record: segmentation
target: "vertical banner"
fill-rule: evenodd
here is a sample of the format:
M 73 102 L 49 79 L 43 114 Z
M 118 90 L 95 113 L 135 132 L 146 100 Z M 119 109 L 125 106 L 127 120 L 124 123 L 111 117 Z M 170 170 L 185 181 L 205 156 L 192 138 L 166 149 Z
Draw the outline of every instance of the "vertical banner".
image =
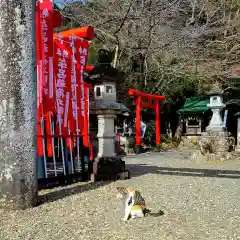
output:
M 43 89 L 42 82 L 42 70 L 41 41 L 41 33 L 40 16 L 40 12 L 39 1 L 37 0 L 36 3 L 36 16 L 35 14 L 36 20 L 36 55 L 37 75 L 37 153 L 39 157 L 43 157 L 44 153 L 43 152 L 43 147 L 41 129 L 41 125 L 40 120 L 43 114 L 42 111 L 42 93 Z
M 42 83 L 42 64 L 41 45 L 41 37 L 40 12 L 39 1 L 36 1 L 36 16 L 35 14 L 36 20 L 36 54 L 37 72 L 37 108 L 40 108 L 40 104 L 42 104 L 42 92 L 43 88 Z
M 78 112 L 77 97 L 78 99 L 77 92 L 77 88 L 78 84 L 77 83 L 76 63 L 76 40 L 75 36 L 71 36 L 70 38 L 71 42 L 70 46 L 71 46 L 72 59 L 71 60 L 71 93 L 70 98 L 71 96 L 70 107 L 69 115 L 70 125 L 70 130 L 71 132 L 76 134 L 76 130 L 79 129 L 78 116 Z
M 85 147 L 89 146 L 90 139 L 89 138 L 89 88 L 93 87 L 89 84 L 85 83 L 84 89 L 85 99 L 85 109 L 84 126 L 84 132 L 83 143 Z
M 71 83 L 70 78 L 71 80 L 71 56 L 69 50 L 69 43 L 64 42 L 60 40 L 55 39 L 54 44 L 54 73 L 56 88 L 56 98 L 57 118 L 57 122 L 58 134 L 60 135 L 67 136 L 68 134 L 68 116 L 70 101 Z
M 85 132 L 83 132 L 85 127 L 84 125 L 85 111 L 86 110 L 85 105 L 85 98 L 84 81 L 83 77 L 84 71 L 86 65 L 88 53 L 88 46 L 89 46 L 88 42 L 78 38 L 76 40 L 76 59 L 78 64 L 77 69 L 77 104 L 79 108 L 78 111 L 78 115 L 79 129 L 82 134 Z
M 51 112 L 49 112 L 45 114 L 45 130 L 47 137 L 46 136 L 47 152 L 47 156 L 49 157 L 53 157 L 53 147 L 52 138 L 51 134 L 52 136 L 51 127 L 52 127 L 51 124 L 53 120 L 53 117 Z
M 55 112 L 56 108 L 55 107 L 54 84 L 53 73 L 53 5 L 51 0 L 41 0 L 43 1 L 39 1 L 40 18 L 41 34 L 41 48 L 43 71 L 42 69 L 43 79 L 43 109 L 44 113 L 48 112 L 49 111 Z

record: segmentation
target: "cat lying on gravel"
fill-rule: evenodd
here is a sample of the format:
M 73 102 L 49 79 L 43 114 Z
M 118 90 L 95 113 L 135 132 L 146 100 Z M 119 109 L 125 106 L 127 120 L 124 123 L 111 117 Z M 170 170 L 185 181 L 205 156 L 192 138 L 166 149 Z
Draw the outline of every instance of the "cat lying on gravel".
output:
M 164 214 L 161 210 L 159 212 L 155 213 L 151 213 L 151 211 L 150 209 L 146 207 L 145 201 L 140 192 L 130 187 L 117 187 L 117 191 L 118 191 L 117 197 L 123 199 L 121 198 L 126 198 L 125 201 L 125 212 L 124 216 L 123 221 L 126 221 L 130 218 L 128 217 L 134 218 L 139 217 L 143 217 L 147 214 L 151 215 L 152 216 L 160 216 Z

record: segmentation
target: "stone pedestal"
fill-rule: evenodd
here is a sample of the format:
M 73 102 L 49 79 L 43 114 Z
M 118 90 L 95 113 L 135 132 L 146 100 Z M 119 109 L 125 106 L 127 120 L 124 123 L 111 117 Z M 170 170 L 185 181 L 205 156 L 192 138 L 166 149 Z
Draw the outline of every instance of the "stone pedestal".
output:
M 92 182 L 104 180 L 108 181 L 111 180 L 116 180 L 121 179 L 122 172 L 123 173 L 128 173 L 129 171 L 125 169 L 125 163 L 121 158 L 121 157 L 116 156 L 114 157 L 106 157 L 96 158 L 93 163 L 92 169 L 91 180 Z M 129 178 L 131 174 L 127 174 L 127 178 Z
M 98 141 L 98 152 L 97 157 L 94 161 L 92 167 L 91 181 L 106 180 L 114 180 L 121 179 L 121 174 L 128 171 L 125 170 L 125 162 L 121 158 L 116 156 L 115 147 L 115 140 L 116 136 L 114 124 L 114 121 L 118 112 L 118 109 L 103 109 L 95 111 L 98 115 L 98 135 L 97 133 Z
M 200 138 L 199 143 L 200 149 L 203 155 L 204 154 L 207 152 L 212 153 L 221 153 L 230 151 L 234 144 L 234 137 L 230 137 L 228 133 L 226 132 L 204 132 Z
M 98 118 L 98 135 L 97 133 L 98 141 L 98 158 L 101 158 L 105 156 L 109 157 L 113 157 L 116 156 L 115 149 L 115 139 L 116 135 L 114 131 L 115 127 L 114 126 L 114 121 L 116 117 L 117 116 L 113 113 L 115 112 L 107 111 L 101 111 L 99 115 L 97 116 Z

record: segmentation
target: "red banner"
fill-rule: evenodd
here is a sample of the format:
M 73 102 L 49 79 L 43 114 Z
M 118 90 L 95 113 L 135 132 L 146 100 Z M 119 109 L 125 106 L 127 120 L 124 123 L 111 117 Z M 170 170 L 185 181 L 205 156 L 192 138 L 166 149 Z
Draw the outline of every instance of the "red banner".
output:
M 39 83 L 43 85 L 43 109 L 44 113 L 48 112 L 49 111 L 55 112 L 56 108 L 55 107 L 54 84 L 53 73 L 53 12 L 52 1 L 48 0 L 44 0 L 40 2 L 39 3 L 40 17 L 41 35 L 41 39 L 40 44 L 42 57 L 41 58 L 43 62 L 42 64 L 43 66 L 43 83 Z
M 54 63 L 54 67 L 56 82 L 56 90 L 57 112 L 58 126 L 62 126 L 61 129 L 59 127 L 59 134 L 65 135 L 69 135 L 68 127 L 70 127 L 70 133 L 84 134 L 89 132 L 88 131 L 84 132 L 84 129 L 88 128 L 88 123 L 86 127 L 85 127 L 88 117 L 86 114 L 86 107 L 88 107 L 86 101 L 86 92 L 83 79 L 83 75 L 86 64 L 88 52 L 88 42 L 78 39 L 74 35 L 69 38 L 70 43 L 63 40 L 61 35 L 59 34 L 57 39 L 54 40 L 55 48 Z M 64 64 L 60 63 L 61 59 L 65 59 Z M 65 58 L 58 58 L 65 55 Z M 64 66 L 64 70 L 62 69 Z
M 84 125 L 85 111 L 86 109 L 84 85 L 83 75 L 85 67 L 87 62 L 88 50 L 89 45 L 88 42 L 78 38 L 76 41 L 76 46 L 77 52 L 76 50 L 77 70 L 77 85 L 78 83 L 77 92 L 77 104 L 79 108 L 78 111 L 78 115 L 79 129 L 82 134 L 84 134 Z
M 72 54 L 71 65 L 71 90 L 70 99 L 71 97 L 70 104 L 69 119 L 70 129 L 71 133 L 77 134 L 76 130 L 79 128 L 78 116 L 77 112 L 78 114 L 77 90 L 78 86 L 77 81 L 77 73 L 76 69 L 77 65 L 76 58 L 76 40 L 75 36 L 71 36 L 70 38 L 71 42 L 71 49 L 70 49 Z
M 85 147 L 88 147 L 89 145 L 89 90 L 86 84 L 84 88 L 85 100 L 85 111 L 84 116 L 85 114 L 84 119 L 84 134 L 83 143 Z
M 49 112 L 45 114 L 45 131 L 47 135 L 46 141 L 47 145 L 47 151 L 48 157 L 53 157 L 53 147 L 54 147 L 52 143 L 52 135 L 51 137 L 52 133 L 51 128 L 52 128 L 53 116 L 51 112 Z
M 40 120 L 43 115 L 42 110 L 42 90 L 43 92 L 42 83 L 42 68 L 41 43 L 41 35 L 40 16 L 40 12 L 39 1 L 36 1 L 36 48 L 37 77 L 37 153 L 39 157 L 43 157 L 44 154 L 43 149 L 43 143 L 41 135 L 42 135 L 41 130 L 41 120 Z
M 54 71 L 56 90 L 56 96 L 57 118 L 57 125 L 58 131 L 56 132 L 60 135 L 64 135 L 64 136 L 68 135 L 68 114 L 70 107 L 71 80 L 70 82 L 71 76 L 71 53 L 69 50 L 69 43 L 64 42 L 60 40 L 55 39 L 54 42 Z
M 39 108 L 42 103 L 42 82 L 42 64 L 41 47 L 41 33 L 40 18 L 40 14 L 39 1 L 36 1 L 36 54 L 37 72 L 37 107 Z

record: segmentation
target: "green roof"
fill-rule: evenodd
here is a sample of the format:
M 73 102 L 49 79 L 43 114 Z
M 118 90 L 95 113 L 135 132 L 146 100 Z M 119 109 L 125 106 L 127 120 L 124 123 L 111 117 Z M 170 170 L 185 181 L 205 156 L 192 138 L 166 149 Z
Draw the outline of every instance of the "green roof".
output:
M 210 109 L 207 106 L 208 103 L 209 105 L 209 100 L 208 98 L 196 97 L 190 97 L 192 98 L 187 98 L 184 104 L 183 108 L 182 108 L 176 112 L 180 114 L 198 114 L 206 112 L 206 111 Z

